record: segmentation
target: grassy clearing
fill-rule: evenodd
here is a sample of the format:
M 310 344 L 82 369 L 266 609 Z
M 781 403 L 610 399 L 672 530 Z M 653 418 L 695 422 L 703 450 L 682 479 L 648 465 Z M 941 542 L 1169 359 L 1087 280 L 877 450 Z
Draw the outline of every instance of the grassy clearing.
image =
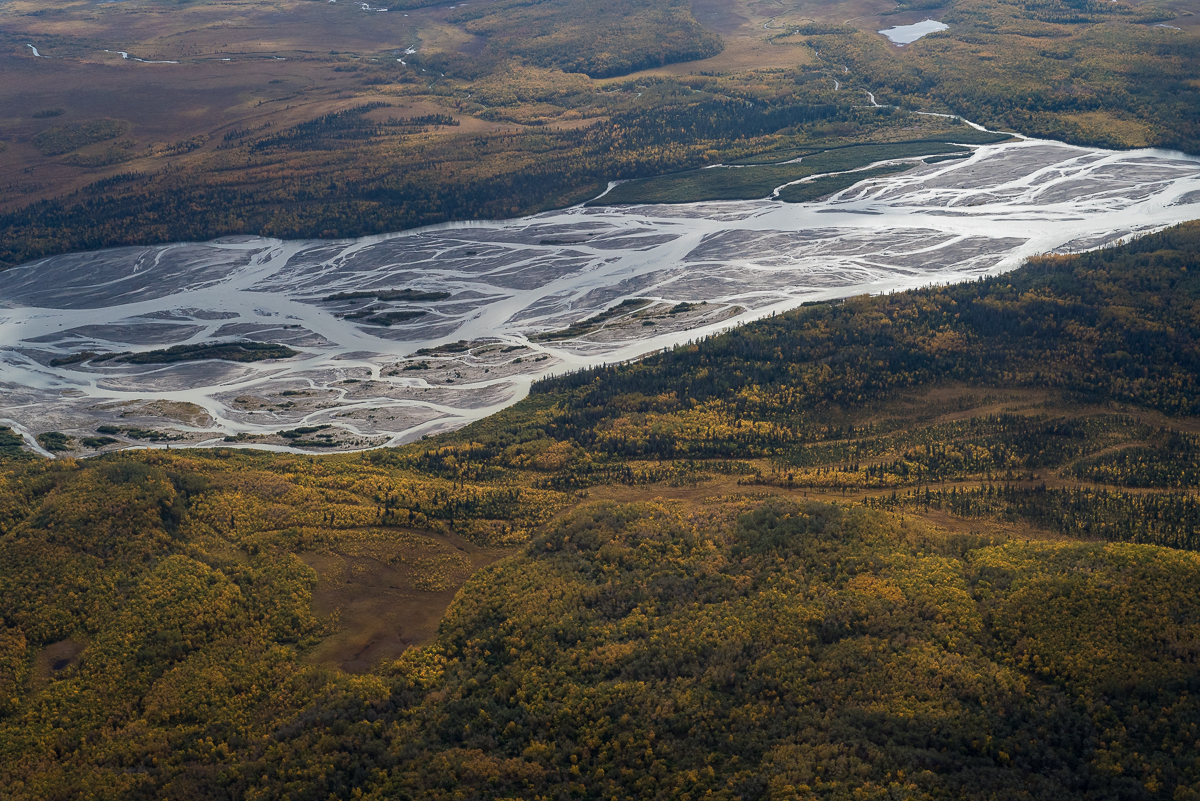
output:
M 780 185 L 815 175 L 859 169 L 879 161 L 920 156 L 969 153 L 969 148 L 945 142 L 918 141 L 839 148 L 803 156 L 799 162 L 738 166 L 722 166 L 627 182 L 619 185 L 603 197 L 592 201 L 587 205 L 615 205 L 633 203 L 683 203 L 716 200 L 746 200 L 767 197 Z M 862 175 L 847 183 L 842 179 L 842 189 L 862 179 Z
M 739 165 L 757 165 L 777 163 L 821 152 L 843 150 L 864 146 L 856 144 L 833 144 L 826 142 L 810 142 L 798 144 L 794 142 L 782 143 L 778 148 L 733 162 Z M 906 145 L 925 143 L 950 143 L 966 145 L 976 145 L 993 144 L 1013 138 L 1007 134 L 977 130 L 963 125 L 950 130 L 942 131 L 921 138 L 892 143 L 878 143 L 885 145 L 889 144 Z

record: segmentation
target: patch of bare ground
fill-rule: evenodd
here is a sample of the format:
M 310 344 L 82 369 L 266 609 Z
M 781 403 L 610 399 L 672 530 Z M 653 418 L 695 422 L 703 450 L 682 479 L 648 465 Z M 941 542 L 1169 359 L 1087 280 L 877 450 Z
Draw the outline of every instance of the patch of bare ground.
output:
M 78 663 L 79 659 L 86 647 L 85 642 L 72 638 L 68 638 L 49 645 L 42 649 L 35 658 L 32 680 L 35 685 L 41 685 L 46 683 L 52 678 Z
M 318 3 L 284 0 L 266 5 L 232 2 L 161 6 L 139 1 L 81 5 L 59 0 L 36 4 L 20 1 L 0 7 L 0 168 L 0 211 L 76 191 L 105 178 L 139 176 L 142 180 L 212 159 L 233 135 L 235 144 L 371 101 L 389 103 L 382 116 L 414 117 L 451 114 L 460 125 L 427 127 L 419 138 L 482 134 L 522 128 L 518 123 L 482 120 L 419 96 L 425 90 L 412 69 L 396 63 L 410 46 L 423 53 L 456 50 L 474 38 L 442 19 L 445 9 L 416 10 L 408 13 L 366 12 L 356 3 Z M 93 122 L 112 119 L 127 129 L 125 135 L 64 153 L 41 153 L 34 138 L 50 129 Z M 595 119 L 570 119 L 558 127 L 585 126 Z
M 807 3 L 781 1 L 764 3 L 753 0 L 734 0 L 728 3 L 717 0 L 692 0 L 692 14 L 699 22 L 722 36 L 724 48 L 720 54 L 707 59 L 673 64 L 636 73 L 619 79 L 622 83 L 632 77 L 659 75 L 669 76 L 792 67 L 815 62 L 814 53 L 801 41 L 772 41 L 773 37 L 789 26 L 812 20 L 814 12 L 823 17 L 831 10 L 823 5 L 815 10 Z M 845 7 L 857 10 L 861 3 L 835 3 L 829 5 L 838 9 Z
M 434 639 L 439 622 L 462 585 L 475 571 L 514 553 L 514 549 L 485 548 L 453 535 L 442 535 L 397 528 L 372 529 L 366 539 L 347 539 L 327 551 L 302 555 L 303 560 L 318 573 L 318 581 L 313 600 L 314 614 L 332 619 L 335 631 L 307 656 L 310 661 L 355 673 L 365 672 L 381 661 L 395 659 L 409 647 L 426 645 Z
M 909 517 L 922 521 L 937 531 L 955 535 L 964 535 L 998 541 L 1079 541 L 1080 537 L 1071 537 L 1058 533 L 1036 528 L 1024 523 L 1001 521 L 957 518 L 941 510 L 913 510 L 909 509 L 898 513 L 901 518 Z
M 34 58 L 21 52 L 0 53 L 0 138 L 8 145 L 0 156 L 0 211 L 86 188 L 91 183 L 115 176 L 140 175 L 143 183 L 164 172 L 178 172 L 201 162 L 227 170 L 240 168 L 238 163 L 225 164 L 221 159 L 227 136 L 254 139 L 330 114 L 372 102 L 389 104 L 370 115 L 377 119 L 449 115 L 459 124 L 451 126 L 428 126 L 408 136 L 414 144 L 433 138 L 513 132 L 531 127 L 514 120 L 484 120 L 423 97 L 409 97 L 411 89 L 396 85 L 364 86 L 362 73 L 348 69 L 357 65 L 373 66 L 368 58 L 348 64 L 333 58 L 236 56 L 230 61 L 209 59 L 179 64 L 143 64 L 117 57 L 98 60 Z M 126 135 L 63 155 L 40 153 L 34 138 L 54 127 L 82 124 L 101 119 L 116 120 L 128 126 Z M 585 128 L 603 118 L 576 115 L 550 123 L 559 129 Z

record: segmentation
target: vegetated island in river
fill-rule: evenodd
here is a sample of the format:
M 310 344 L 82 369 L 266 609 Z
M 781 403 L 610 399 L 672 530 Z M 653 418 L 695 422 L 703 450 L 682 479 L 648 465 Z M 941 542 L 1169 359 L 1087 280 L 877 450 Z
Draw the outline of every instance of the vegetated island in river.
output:
M 177 345 L 164 349 L 132 353 L 101 353 L 87 351 L 49 361 L 51 366 L 62 366 L 84 362 L 101 363 L 112 360 L 132 364 L 163 364 L 189 361 L 218 360 L 237 362 L 253 362 L 277 359 L 284 359 L 299 355 L 299 352 L 281 344 L 249 341 Z
M 861 170 L 874 163 L 893 159 L 911 159 L 922 156 L 968 155 L 971 151 L 961 143 L 990 144 L 1011 139 L 1009 134 L 979 131 L 962 126 L 962 131 L 943 141 L 921 140 L 883 144 L 854 145 L 824 150 L 787 149 L 768 153 L 737 163 L 624 182 L 585 205 L 593 206 L 638 203 L 686 203 L 716 200 L 751 200 L 768 197 L 778 186 L 831 172 L 839 175 L 822 176 L 822 195 L 842 190 L 871 176 Z M 805 184 L 795 183 L 780 192 L 779 199 L 788 202 L 804 202 L 820 196 L 805 193 Z M 904 168 L 898 165 L 887 168 L 891 171 Z

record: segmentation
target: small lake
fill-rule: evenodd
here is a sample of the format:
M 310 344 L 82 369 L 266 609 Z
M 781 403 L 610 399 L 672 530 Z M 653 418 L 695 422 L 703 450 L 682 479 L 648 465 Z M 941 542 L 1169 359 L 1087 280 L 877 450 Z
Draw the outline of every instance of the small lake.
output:
M 949 26 L 941 22 L 927 19 L 921 22 L 904 26 L 899 26 L 877 32 L 887 37 L 893 44 L 901 45 L 911 43 L 928 34 L 948 29 Z

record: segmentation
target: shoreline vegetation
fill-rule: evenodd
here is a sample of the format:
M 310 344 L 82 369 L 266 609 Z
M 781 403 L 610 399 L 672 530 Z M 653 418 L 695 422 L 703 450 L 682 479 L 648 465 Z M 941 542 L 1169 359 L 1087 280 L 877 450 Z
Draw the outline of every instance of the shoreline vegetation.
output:
M 1096 252 L 1036 259 L 1012 273 L 964 284 L 814 304 L 641 360 L 541 381 L 527 400 L 459 431 L 398 448 L 326 457 L 221 449 L 124 452 L 81 461 L 15 455 L 22 438 L 0 429 L 0 777 L 15 800 L 89 791 L 98 797 L 421 798 L 520 796 L 764 798 L 792 794 L 838 799 L 885 793 L 911 796 L 1182 799 L 1200 784 L 1200 765 L 1187 756 L 1195 738 L 1200 620 L 1200 427 L 1200 324 L 1200 223 L 1191 223 Z M 304 426 L 281 435 L 321 443 L 322 429 Z
M 822 176 L 823 185 L 845 188 L 871 176 L 854 172 L 883 161 L 928 156 L 970 154 L 970 149 L 957 143 L 964 141 L 980 144 L 990 144 L 1010 139 L 1009 135 L 970 131 L 969 135 L 948 135 L 945 141 L 916 140 L 876 145 L 855 145 L 821 151 L 788 150 L 775 154 L 768 153 L 734 165 L 721 165 L 674 174 L 633 180 L 620 184 L 599 198 L 588 201 L 585 205 L 594 206 L 646 203 L 688 203 L 715 200 L 753 200 L 770 196 L 775 189 L 785 184 L 793 183 L 812 176 Z M 798 187 L 791 192 L 780 192 L 779 199 L 788 202 L 804 202 L 788 198 L 806 198 Z M 773 163 L 765 160 L 773 155 L 781 160 Z

